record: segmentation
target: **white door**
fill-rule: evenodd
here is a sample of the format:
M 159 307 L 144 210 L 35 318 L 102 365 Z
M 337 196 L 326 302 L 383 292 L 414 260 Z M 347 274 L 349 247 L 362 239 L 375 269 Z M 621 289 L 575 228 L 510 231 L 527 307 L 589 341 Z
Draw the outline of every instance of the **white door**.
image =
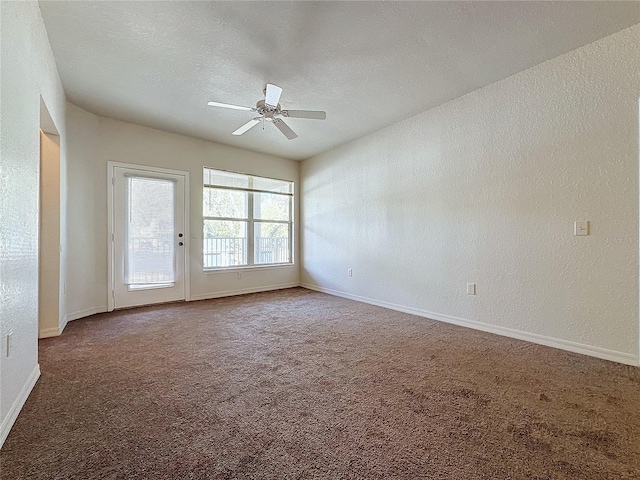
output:
M 110 206 L 112 223 L 111 240 L 111 290 L 110 309 L 182 300 L 186 299 L 185 278 L 185 254 L 187 247 L 185 183 L 188 183 L 188 173 L 142 167 L 110 164 L 112 189 Z

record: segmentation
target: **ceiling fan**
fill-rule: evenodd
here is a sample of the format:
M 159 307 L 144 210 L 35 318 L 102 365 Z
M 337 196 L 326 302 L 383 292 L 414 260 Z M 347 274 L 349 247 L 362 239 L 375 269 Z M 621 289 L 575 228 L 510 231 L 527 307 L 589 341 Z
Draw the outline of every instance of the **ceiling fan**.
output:
M 322 111 L 298 110 L 282 110 L 279 102 L 283 89 L 273 84 L 267 84 L 264 91 L 265 95 L 265 99 L 257 102 L 256 107 L 248 107 L 217 102 L 208 102 L 209 106 L 248 111 L 257 113 L 258 115 L 248 122 L 240 127 L 231 134 L 236 135 L 242 135 L 260 122 L 271 122 L 290 140 L 297 138 L 297 134 L 283 121 L 282 117 L 287 118 L 298 118 L 326 120 L 326 112 Z

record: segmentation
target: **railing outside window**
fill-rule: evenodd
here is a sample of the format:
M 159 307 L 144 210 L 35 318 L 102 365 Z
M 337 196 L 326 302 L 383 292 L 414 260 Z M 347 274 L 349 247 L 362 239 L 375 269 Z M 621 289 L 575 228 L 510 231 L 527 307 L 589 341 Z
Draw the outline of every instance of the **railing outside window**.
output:
M 227 237 L 204 238 L 204 267 L 206 268 L 242 265 L 245 263 L 246 253 L 246 238 Z
M 244 265 L 246 254 L 246 238 L 234 237 L 214 237 L 204 239 L 204 267 L 209 268 Z M 256 255 L 257 263 L 261 264 L 282 263 L 289 262 L 289 239 L 286 237 L 260 237 L 256 238 Z
M 277 263 L 285 263 L 290 261 L 289 254 L 289 241 L 288 237 L 256 237 L 257 253 L 257 259 L 256 263 L 264 264 Z

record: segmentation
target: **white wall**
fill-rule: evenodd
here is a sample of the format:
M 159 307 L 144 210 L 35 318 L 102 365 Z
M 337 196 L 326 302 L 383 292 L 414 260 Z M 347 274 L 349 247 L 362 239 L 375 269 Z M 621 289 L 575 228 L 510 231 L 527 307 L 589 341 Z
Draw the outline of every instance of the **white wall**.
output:
M 38 334 L 38 226 L 40 143 L 39 138 L 41 96 L 62 138 L 61 163 L 65 161 L 64 129 L 65 125 L 65 98 L 37 2 L 0 2 L 1 32 L 0 94 L 1 114 L 0 145 L 0 217 L 3 225 L 0 231 L 0 387 L 0 446 L 3 443 L 20 409 L 39 375 L 37 344 Z M 6 336 L 12 332 L 12 348 L 7 358 Z
M 106 269 L 107 260 L 106 253 L 106 237 L 101 243 L 104 247 L 104 251 L 100 250 L 95 214 L 98 210 L 97 203 L 100 196 L 98 192 L 106 189 L 106 185 L 96 185 L 103 175 L 106 183 L 106 165 L 103 172 L 98 172 L 96 165 L 100 150 L 97 140 L 99 118 L 68 103 L 66 107 L 67 129 L 67 185 L 66 189 L 67 201 L 66 237 L 72 241 L 73 249 L 66 258 L 66 277 L 67 293 L 66 320 L 74 319 L 105 311 L 107 307 L 106 282 L 103 291 L 97 292 L 97 284 L 100 280 L 98 271 Z M 101 208 L 106 212 L 106 198 Z
M 419 115 L 302 163 L 302 285 L 435 318 L 633 364 L 638 364 L 638 100 L 640 93 L 640 26 L 634 26 Z M 573 237 L 573 220 L 591 220 L 591 236 Z M 466 282 L 477 282 L 477 296 L 465 295 Z M 347 276 L 347 268 L 353 268 L 353 279 Z
M 202 267 L 202 172 L 204 166 L 295 181 L 297 189 L 299 170 L 298 162 L 226 146 L 93 115 L 74 105 L 67 104 L 68 152 L 68 236 L 74 241 L 74 254 L 69 258 L 67 284 L 68 319 L 76 319 L 107 308 L 108 285 L 107 258 L 107 162 L 112 161 L 188 171 L 190 175 L 190 229 L 198 238 L 188 239 L 190 256 L 190 290 L 192 300 L 299 285 L 299 262 L 292 266 L 245 270 L 239 280 L 236 271 L 228 272 L 204 273 Z

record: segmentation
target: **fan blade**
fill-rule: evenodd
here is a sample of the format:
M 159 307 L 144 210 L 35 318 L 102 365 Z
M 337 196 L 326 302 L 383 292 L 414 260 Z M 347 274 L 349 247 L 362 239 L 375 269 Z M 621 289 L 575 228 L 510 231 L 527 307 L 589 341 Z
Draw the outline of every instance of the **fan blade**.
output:
M 273 121 L 274 125 L 290 140 L 297 138 L 297 134 L 283 121 L 280 119 L 275 118 Z
M 255 111 L 255 108 L 241 106 L 216 102 L 211 101 L 206 105 L 214 107 L 219 107 L 231 109 L 249 111 Z
M 252 128 L 259 123 L 260 123 L 260 118 L 254 118 L 236 130 L 236 131 L 232 132 L 233 135 L 241 135 L 243 134 Z
M 282 88 L 272 84 L 267 84 L 266 87 L 265 99 L 265 103 L 273 107 L 277 107 L 282 93 Z
M 326 120 L 326 112 L 322 111 L 295 110 L 282 110 L 281 112 L 283 116 L 291 118 L 300 118 L 311 119 Z

